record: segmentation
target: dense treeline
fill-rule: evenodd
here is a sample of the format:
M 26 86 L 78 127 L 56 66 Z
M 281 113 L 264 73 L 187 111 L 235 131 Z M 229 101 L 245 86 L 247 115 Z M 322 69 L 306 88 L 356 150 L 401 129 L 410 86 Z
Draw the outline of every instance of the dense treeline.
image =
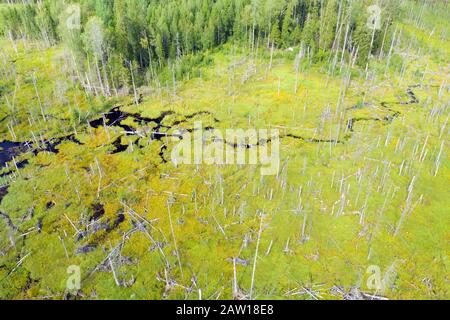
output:
M 319 57 L 332 50 L 357 53 L 359 64 L 364 65 L 370 53 L 375 54 L 387 49 L 385 43 L 389 41 L 393 32 L 391 26 L 398 14 L 397 1 L 383 1 L 381 24 L 375 30 L 366 26 L 373 12 L 367 11 L 372 2 L 364 0 L 180 0 L 86 0 L 72 1 L 64 0 L 16 1 L 8 0 L 9 4 L 0 5 L 0 18 L 1 34 L 12 39 L 23 38 L 40 39 L 51 45 L 60 42 L 65 43 L 70 49 L 79 77 L 84 78 L 87 69 L 97 75 L 91 81 L 96 83 L 104 94 L 110 94 L 110 87 L 115 79 L 117 88 L 131 81 L 133 71 L 139 86 L 147 74 L 151 78 L 168 65 L 174 67 L 177 74 L 189 69 L 189 64 L 206 63 L 202 56 L 194 58 L 192 54 L 216 47 L 230 40 L 245 42 L 253 47 L 258 46 L 290 47 L 302 44 L 310 54 Z M 88 75 L 82 82 L 90 82 Z M 78 11 L 81 23 L 78 28 Z

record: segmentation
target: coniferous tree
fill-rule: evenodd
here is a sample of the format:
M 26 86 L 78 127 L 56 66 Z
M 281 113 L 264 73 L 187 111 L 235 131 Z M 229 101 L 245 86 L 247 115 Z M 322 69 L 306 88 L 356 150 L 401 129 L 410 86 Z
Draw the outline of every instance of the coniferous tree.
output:
M 68 47 L 81 74 L 95 61 L 99 62 L 100 75 L 96 77 L 108 84 L 108 80 L 125 85 L 130 81 L 122 74 L 132 63 L 136 83 L 140 84 L 150 68 L 150 74 L 167 69 L 167 64 L 172 64 L 177 68 L 176 72 L 182 74 L 181 60 L 193 53 L 217 47 L 231 39 L 251 44 L 252 49 L 265 38 L 267 46 L 288 47 L 303 44 L 313 52 L 319 49 L 325 53 L 331 49 L 338 51 L 359 48 L 358 63 L 364 66 L 369 55 L 388 50 L 386 44 L 392 40 L 393 22 L 398 15 L 397 0 L 380 3 L 388 14 L 382 22 L 382 28 L 372 33 L 366 26 L 368 1 L 325 0 L 125 0 L 118 1 L 106 0 L 79 0 L 63 1 L 44 0 L 34 3 L 19 4 L 15 3 L 0 8 L 1 33 L 11 38 L 25 38 L 41 40 L 50 45 L 60 41 Z M 67 28 L 68 15 L 67 8 L 69 3 L 79 5 L 82 11 L 80 28 Z M 102 50 L 95 48 L 96 42 L 87 41 L 96 29 L 101 36 Z M 348 37 L 343 44 L 345 32 Z
M 278 21 L 277 21 L 273 24 L 272 29 L 270 36 L 271 41 L 276 45 L 280 45 L 282 43 L 280 30 L 279 29 Z
M 337 1 L 335 0 L 328 0 L 324 10 L 324 14 L 320 20 L 320 34 L 319 45 L 321 49 L 326 50 L 330 48 L 332 44 L 337 21 L 338 10 Z

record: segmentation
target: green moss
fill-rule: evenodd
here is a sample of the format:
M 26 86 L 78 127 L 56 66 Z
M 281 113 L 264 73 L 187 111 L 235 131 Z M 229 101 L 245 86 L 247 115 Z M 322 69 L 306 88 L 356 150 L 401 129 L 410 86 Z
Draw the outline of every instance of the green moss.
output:
M 390 298 L 448 298 L 448 189 L 450 162 L 446 155 L 448 129 L 441 130 L 447 118 L 448 90 L 438 90 L 449 73 L 441 68 L 443 58 L 424 52 L 416 58 L 404 60 L 402 53 L 397 51 L 385 76 L 386 59 L 369 63 L 376 76 L 369 84 L 363 69 L 351 69 L 352 80 L 340 109 L 336 103 L 341 94 L 343 73 L 328 77 L 326 60 L 303 68 L 297 81 L 291 53 L 275 50 L 272 70 L 268 71 L 270 52 L 263 52 L 258 60 L 252 61 L 244 48 L 237 48 L 234 55 L 227 44 L 220 49 L 190 61 L 202 70 L 196 77 L 178 84 L 177 92 L 152 90 L 137 107 L 130 97 L 105 99 L 89 97 L 75 84 L 69 84 L 64 99 L 55 96 L 55 79 L 62 79 L 61 72 L 53 62 L 63 50 L 57 47 L 38 52 L 36 47 L 20 48 L 15 66 L 18 72 L 18 87 L 15 110 L 9 110 L 4 97 L 13 95 L 15 84 L 8 79 L 1 79 L 0 115 L 15 115 L 14 130 L 19 141 L 34 140 L 33 135 L 47 139 L 75 132 L 80 144 L 67 140 L 57 146 L 57 153 L 39 152 L 37 156 L 23 155 L 30 163 L 5 180 L 10 188 L 0 204 L 0 211 L 7 213 L 18 230 L 12 230 L 5 219 L 0 219 L 0 298 L 65 298 L 68 266 L 80 265 L 82 274 L 81 299 L 198 299 L 200 289 L 202 298 L 233 298 L 233 258 L 239 258 L 236 268 L 237 282 L 243 293 L 249 293 L 261 211 L 264 215 L 254 283 L 254 299 L 310 299 L 301 288 L 312 288 L 323 298 L 343 298 L 329 291 L 335 285 L 348 292 L 353 286 L 374 293 L 367 285 L 367 267 L 377 264 L 384 273 L 394 263 L 397 276 L 394 283 L 384 294 Z M 107 128 L 89 128 L 86 123 L 119 104 L 123 104 L 122 110 L 155 119 L 168 110 L 175 112 L 163 119 L 164 132 L 192 128 L 195 120 L 223 131 L 228 128 L 279 128 L 281 136 L 281 170 L 278 176 L 261 177 L 258 166 L 175 165 L 168 161 L 175 142 L 170 139 L 150 140 L 150 132 L 157 123 L 143 124 L 131 117 L 122 121 L 146 136 L 125 135 L 117 122 Z M 399 26 L 422 46 L 447 51 L 447 42 L 406 22 Z M 31 76 L 37 74 L 39 94 L 45 105 L 46 122 L 42 119 Z M 410 99 L 406 91 L 408 86 L 420 82 L 423 78 L 426 85 L 413 89 L 419 104 L 399 104 Z M 414 176 L 412 207 L 398 227 L 408 196 L 408 188 Z M 106 258 L 119 246 L 121 254 L 112 256 L 117 285 Z M 104 211 L 97 221 L 92 220 L 94 204 L 102 204 Z M 436 177 L 436 162 L 442 142 L 444 151 Z M 116 139 L 127 148 L 124 152 L 114 153 Z M 313 143 L 311 139 L 338 140 L 343 143 Z M 1 122 L 1 134 L 11 139 L 6 123 Z M 349 119 L 359 119 L 351 130 L 346 129 Z M 93 250 L 82 255 L 78 250 L 93 245 Z M 406 69 L 403 78 L 398 74 L 403 63 Z M 231 73 L 229 65 L 242 60 Z

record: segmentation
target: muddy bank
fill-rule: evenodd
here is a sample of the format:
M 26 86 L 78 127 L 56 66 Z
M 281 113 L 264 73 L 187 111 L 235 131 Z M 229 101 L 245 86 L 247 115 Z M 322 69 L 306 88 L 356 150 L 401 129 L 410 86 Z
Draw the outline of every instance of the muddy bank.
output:
M 11 161 L 16 157 L 27 151 L 27 147 L 26 143 L 9 141 L 7 140 L 3 140 L 5 141 L 0 142 L 0 168 L 1 168 L 5 167 L 7 163 Z
M 1 211 L 0 212 L 0 218 L 3 218 L 5 221 L 7 225 L 10 229 L 14 231 L 18 231 L 19 230 L 18 227 L 16 227 L 9 215 Z
M 89 125 L 94 128 L 104 127 L 105 126 L 110 127 L 114 126 L 123 129 L 124 133 L 116 138 L 112 143 L 113 149 L 110 154 L 116 154 L 124 152 L 128 149 L 129 144 L 123 144 L 121 139 L 125 136 L 137 136 L 137 140 L 134 142 L 139 149 L 141 139 L 147 139 L 150 141 L 162 141 L 166 138 L 176 136 L 167 132 L 179 125 L 186 123 L 190 120 L 198 116 L 207 115 L 213 115 L 208 111 L 201 111 L 185 115 L 169 110 L 161 112 L 159 116 L 153 118 L 142 116 L 141 114 L 122 111 L 120 106 L 116 106 L 98 118 L 89 122 Z M 159 156 L 164 164 L 167 160 L 164 157 L 164 152 L 168 147 L 163 143 Z M 131 119 L 140 127 L 136 128 L 121 122 Z M 180 118 L 167 124 L 163 124 L 169 116 L 174 116 Z M 220 122 L 217 118 L 213 118 L 213 122 Z M 191 132 L 195 129 L 185 129 L 185 131 Z M 208 127 L 208 129 L 213 129 L 213 127 Z
M 1 186 L 0 189 L 0 205 L 3 199 L 8 193 L 9 185 L 5 185 L 7 186 Z
M 79 145 L 83 145 L 75 136 L 75 134 L 69 134 L 69 135 L 61 137 L 49 139 L 38 144 L 30 141 L 20 142 L 15 142 L 7 140 L 0 142 L 0 169 L 6 168 L 8 164 L 16 158 L 24 154 L 29 153 L 33 154 L 35 156 L 42 152 L 48 152 L 56 154 L 59 152 L 57 147 L 66 141 L 70 141 Z M 29 164 L 29 160 L 25 159 L 14 163 L 13 169 L 0 174 L 0 178 L 6 177 L 12 174 L 17 169 L 21 169 Z

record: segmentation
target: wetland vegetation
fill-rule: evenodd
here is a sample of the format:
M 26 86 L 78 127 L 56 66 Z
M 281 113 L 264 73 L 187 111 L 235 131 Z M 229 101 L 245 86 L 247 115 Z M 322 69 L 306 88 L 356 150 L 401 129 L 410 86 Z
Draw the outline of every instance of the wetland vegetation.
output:
M 0 299 L 448 299 L 450 181 L 449 126 L 450 11 L 447 1 L 415 0 L 370 1 L 366 0 L 97 0 L 19 1 L 9 0 L 0 2 Z M 250 129 L 279 130 L 280 166 L 276 175 L 261 175 L 261 164 L 176 164 L 170 159 L 182 133 L 193 133 L 199 121 L 205 130 Z M 217 142 L 250 152 L 254 146 L 271 145 L 271 138 L 241 145 L 225 140 Z M 79 288 L 67 287 L 76 270 L 80 272 Z

